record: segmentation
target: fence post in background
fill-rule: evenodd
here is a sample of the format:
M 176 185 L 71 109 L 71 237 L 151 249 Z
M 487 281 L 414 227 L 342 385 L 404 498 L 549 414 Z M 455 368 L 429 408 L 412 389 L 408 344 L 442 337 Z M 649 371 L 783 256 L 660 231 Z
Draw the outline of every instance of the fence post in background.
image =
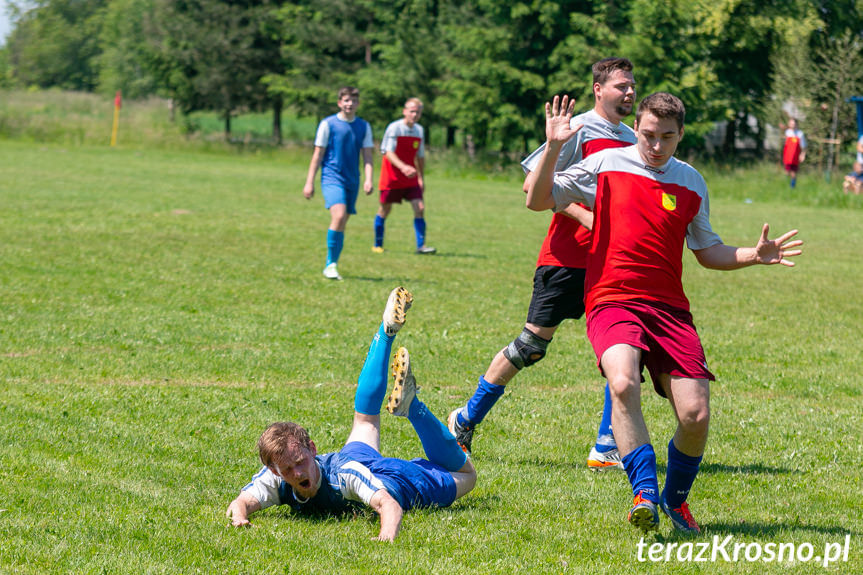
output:
M 117 90 L 114 101 L 114 111 L 112 133 L 110 147 L 116 147 L 118 129 L 119 125 L 119 116 L 122 100 L 121 95 L 121 91 Z

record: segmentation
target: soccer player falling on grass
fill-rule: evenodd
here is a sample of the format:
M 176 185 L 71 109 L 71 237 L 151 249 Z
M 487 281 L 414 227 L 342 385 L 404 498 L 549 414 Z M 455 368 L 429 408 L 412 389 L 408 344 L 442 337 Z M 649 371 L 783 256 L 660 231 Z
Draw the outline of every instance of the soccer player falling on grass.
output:
M 559 210 L 577 200 L 593 206 L 594 219 L 585 284 L 585 301 L 588 337 L 611 390 L 613 432 L 635 497 L 627 519 L 645 532 L 659 527 L 658 506 L 670 518 L 675 528 L 685 532 L 700 532 L 686 501 L 697 474 L 707 440 L 709 420 L 709 383 L 712 379 L 682 286 L 682 255 L 684 239 L 700 264 L 710 269 L 731 270 L 757 264 L 794 266 L 788 258 L 799 255 L 800 240 L 789 241 L 798 231 L 792 230 L 773 240 L 768 239 L 769 226 L 765 223 L 756 246 L 743 248 L 725 245 L 710 226 L 707 187 L 701 175 L 691 166 L 672 157 L 684 133 L 684 103 L 669 93 L 655 93 L 645 98 L 638 106 L 634 128 L 638 140 L 635 146 L 598 152 L 564 171 L 555 174 L 555 161 L 563 144 L 579 131 L 571 125 L 572 107 L 566 96 L 546 105 L 547 146 L 527 195 L 527 206 L 534 210 Z M 659 493 L 655 454 L 641 410 L 640 388 L 644 366 L 650 374 L 656 392 L 669 400 L 679 425 L 668 445 L 666 483 Z
M 584 280 L 592 214 L 583 206 L 573 203 L 554 214 L 538 257 L 532 297 L 523 331 L 514 341 L 497 353 L 479 381 L 476 391 L 466 404 L 450 413 L 447 424 L 466 452 L 471 453 L 474 431 L 502 395 L 508 382 L 522 369 L 535 364 L 543 358 L 555 332 L 565 318 L 579 319 L 584 313 Z M 630 146 L 636 142 L 635 133 L 621 121 L 632 112 L 636 94 L 631 62 L 625 58 L 605 58 L 592 65 L 595 108 L 571 119 L 572 126 L 584 126 L 559 149 L 554 169 L 560 171 L 603 149 Z M 595 444 L 587 458 L 590 469 L 619 469 L 621 465 L 611 426 L 611 404 L 606 385 L 606 400 Z M 521 163 L 527 175 L 524 186 L 525 193 L 535 177 L 534 171 L 545 149 L 544 144 Z
M 295 423 L 278 421 L 267 428 L 257 442 L 263 466 L 228 507 L 227 514 L 234 526 L 247 526 L 251 513 L 273 505 L 290 505 L 296 512 L 340 514 L 365 504 L 380 515 L 379 541 L 392 541 L 399 532 L 404 510 L 422 507 L 446 507 L 472 490 L 476 482 L 476 470 L 447 429 L 416 396 L 416 382 L 412 373 L 408 351 L 404 347 L 399 348 L 393 361 L 394 388 L 387 402 L 387 410 L 394 415 L 407 417 L 416 431 L 428 459 L 405 460 L 381 456 L 380 448 L 380 410 L 387 388 L 387 367 L 393 342 L 405 319 L 405 315 L 412 302 L 412 295 L 401 286 L 391 292 L 383 316 L 383 320 L 371 343 L 360 375 L 356 392 L 353 426 L 345 446 L 338 452 L 319 455 L 306 430 Z

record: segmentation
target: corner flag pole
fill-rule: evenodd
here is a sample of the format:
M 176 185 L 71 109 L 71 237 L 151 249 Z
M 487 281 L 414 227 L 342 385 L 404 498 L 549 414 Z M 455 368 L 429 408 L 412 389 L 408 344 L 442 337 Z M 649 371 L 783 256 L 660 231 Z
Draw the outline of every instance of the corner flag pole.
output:
M 121 91 L 117 90 L 114 101 L 114 111 L 112 132 L 111 141 L 111 147 L 116 147 L 117 136 L 119 124 L 119 116 L 122 100 L 121 95 Z

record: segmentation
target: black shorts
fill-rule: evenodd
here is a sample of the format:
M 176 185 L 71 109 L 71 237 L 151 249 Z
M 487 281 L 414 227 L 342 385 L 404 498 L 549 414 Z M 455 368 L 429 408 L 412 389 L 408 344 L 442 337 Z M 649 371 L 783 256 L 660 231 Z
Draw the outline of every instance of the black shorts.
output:
M 579 319 L 584 313 L 584 291 L 585 269 L 578 268 L 551 266 L 547 265 L 538 267 L 535 272 L 533 293 L 528 312 L 527 322 L 542 327 L 554 327 L 558 325 L 565 319 Z

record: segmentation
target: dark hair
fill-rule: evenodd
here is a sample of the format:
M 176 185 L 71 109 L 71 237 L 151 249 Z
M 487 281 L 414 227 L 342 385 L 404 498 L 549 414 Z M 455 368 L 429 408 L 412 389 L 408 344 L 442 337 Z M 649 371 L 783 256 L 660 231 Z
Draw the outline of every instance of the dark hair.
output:
M 298 424 L 291 422 L 277 422 L 270 425 L 263 433 L 257 442 L 260 458 L 263 464 L 271 469 L 277 460 L 298 447 L 311 449 L 311 440 L 307 431 Z
M 646 111 L 660 119 L 671 118 L 675 119 L 679 128 L 683 128 L 685 117 L 685 108 L 683 102 L 677 97 L 665 92 L 656 92 L 644 98 L 639 104 L 636 113 L 636 122 L 640 122 L 642 116 Z
M 608 57 L 600 60 L 593 64 L 592 68 L 593 76 L 593 82 L 603 84 L 607 81 L 614 71 L 619 70 L 631 72 L 633 68 L 632 62 L 628 58 L 612 57 Z
M 359 89 L 351 86 L 343 86 L 338 92 L 338 100 L 340 100 L 346 96 L 359 98 Z

